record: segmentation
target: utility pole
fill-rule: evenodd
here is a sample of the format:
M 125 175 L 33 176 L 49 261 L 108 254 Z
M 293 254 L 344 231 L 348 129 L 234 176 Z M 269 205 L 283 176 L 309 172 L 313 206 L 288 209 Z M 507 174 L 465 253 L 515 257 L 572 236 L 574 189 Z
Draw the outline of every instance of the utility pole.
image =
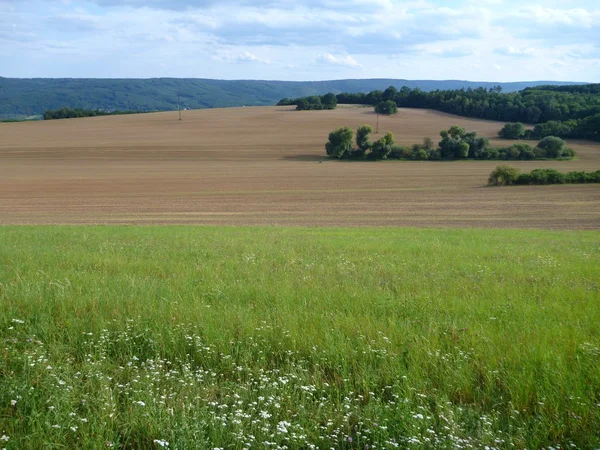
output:
M 180 95 L 178 95 L 178 107 L 179 117 L 179 121 L 183 120 L 182 119 L 182 117 L 181 104 Z
M 379 114 L 377 111 L 377 117 L 376 130 L 376 134 L 380 133 L 379 132 Z

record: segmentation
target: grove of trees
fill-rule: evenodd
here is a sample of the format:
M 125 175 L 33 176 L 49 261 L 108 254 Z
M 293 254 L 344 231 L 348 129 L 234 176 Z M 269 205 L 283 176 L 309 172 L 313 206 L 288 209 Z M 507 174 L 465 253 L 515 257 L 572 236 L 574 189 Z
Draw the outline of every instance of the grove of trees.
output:
M 285 98 L 278 102 L 276 106 L 281 106 L 296 105 L 296 110 L 332 110 L 336 108 L 338 103 L 336 95 L 332 93 L 321 96 L 315 95 L 316 96 L 303 97 L 295 99 Z
M 462 116 L 516 123 L 538 124 L 533 131 L 528 131 L 509 128 L 507 138 L 514 139 L 541 139 L 548 136 L 568 138 L 600 139 L 600 84 L 588 84 L 572 86 L 539 86 L 525 89 L 519 92 L 503 93 L 499 86 L 490 89 L 486 88 L 424 91 L 418 88 L 412 89 L 404 86 L 399 90 L 392 86 L 388 87 L 385 91 L 377 90 L 366 93 L 341 93 L 336 95 L 337 104 L 363 104 L 382 108 L 382 104 L 395 103 L 396 107 L 425 108 Z M 279 104 L 297 104 L 297 100 L 284 99 Z
M 55 110 L 48 110 L 44 112 L 43 117 L 44 120 L 50 120 L 72 118 L 90 117 L 99 116 L 112 115 L 135 114 L 140 113 L 140 111 L 118 111 L 88 110 L 86 109 L 65 107 Z
M 526 130 L 522 123 L 508 123 L 499 131 L 499 136 L 508 139 L 538 140 L 548 136 L 554 136 L 564 138 L 577 138 L 595 140 L 600 140 L 600 113 L 581 119 L 572 119 L 565 121 L 550 121 L 536 125 L 533 130 Z
M 600 183 L 600 171 L 592 172 L 576 172 L 578 171 L 563 173 L 553 169 L 536 169 L 528 173 L 520 173 L 519 169 L 505 165 L 497 167 L 490 175 L 487 184 L 491 186 L 520 185 L 568 184 Z
M 536 147 L 521 143 L 512 145 L 508 147 L 496 148 L 490 147 L 487 138 L 479 136 L 474 132 L 467 132 L 459 126 L 454 126 L 440 132 L 441 139 L 436 147 L 433 141 L 429 138 L 425 138 L 421 144 L 415 144 L 409 147 L 396 145 L 392 134 L 388 133 L 374 143 L 369 139 L 373 129 L 370 125 L 364 125 L 358 128 L 355 140 L 353 130 L 348 127 L 343 127 L 331 132 L 325 147 L 328 156 L 340 159 L 360 159 L 377 160 L 394 159 L 417 160 L 450 160 L 463 159 L 486 160 L 525 160 L 548 159 L 569 159 L 576 155 L 574 151 L 566 146 L 564 141 L 557 137 L 547 137 L 541 140 Z

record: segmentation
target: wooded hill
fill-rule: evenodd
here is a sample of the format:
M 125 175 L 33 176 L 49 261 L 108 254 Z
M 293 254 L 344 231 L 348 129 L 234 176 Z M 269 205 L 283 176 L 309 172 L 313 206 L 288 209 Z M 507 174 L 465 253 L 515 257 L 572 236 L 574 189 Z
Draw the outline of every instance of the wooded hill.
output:
M 571 85 L 578 83 L 542 81 L 532 82 L 496 83 L 449 80 L 444 81 L 388 79 L 342 80 L 306 82 L 243 80 L 178 79 L 174 78 L 136 79 L 20 79 L 0 77 L 0 117 L 43 114 L 46 110 L 56 110 L 64 107 L 106 111 L 123 110 L 145 111 L 174 110 L 180 106 L 190 109 L 219 107 L 275 105 L 282 97 L 294 98 L 331 93 L 338 94 L 344 92 L 366 92 L 385 89 L 390 86 L 417 88 L 425 92 L 440 89 L 492 88 L 498 85 L 507 93 L 542 84 Z

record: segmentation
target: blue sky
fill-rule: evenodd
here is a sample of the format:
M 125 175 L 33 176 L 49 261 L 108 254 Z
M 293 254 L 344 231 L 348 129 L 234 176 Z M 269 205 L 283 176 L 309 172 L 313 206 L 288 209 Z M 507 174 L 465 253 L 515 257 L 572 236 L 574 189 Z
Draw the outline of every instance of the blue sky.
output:
M 0 0 L 0 77 L 188 77 L 238 79 L 318 80 L 348 78 L 462 79 L 482 81 L 556 80 L 600 82 L 600 0 L 547 1 L 457 0 L 445 1 L 345 0 Z

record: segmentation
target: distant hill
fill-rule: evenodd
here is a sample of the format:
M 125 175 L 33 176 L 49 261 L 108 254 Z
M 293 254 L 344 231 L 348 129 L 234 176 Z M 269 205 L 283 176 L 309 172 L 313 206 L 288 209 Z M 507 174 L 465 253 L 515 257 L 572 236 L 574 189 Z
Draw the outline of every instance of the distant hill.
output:
M 283 97 L 300 97 L 327 93 L 356 92 L 367 92 L 379 89 L 383 90 L 392 85 L 398 88 L 404 86 L 430 91 L 438 89 L 452 89 L 502 86 L 504 92 L 512 92 L 539 85 L 575 85 L 583 83 L 546 81 L 501 83 L 487 82 L 416 80 L 388 79 L 341 80 L 306 82 L 245 80 L 180 79 L 176 78 L 132 79 L 21 79 L 0 77 L 0 117 L 12 117 L 27 114 L 34 115 L 41 114 L 46 110 L 66 107 L 87 109 L 152 111 L 177 109 L 179 97 L 183 107 L 190 109 L 222 107 L 275 105 Z

